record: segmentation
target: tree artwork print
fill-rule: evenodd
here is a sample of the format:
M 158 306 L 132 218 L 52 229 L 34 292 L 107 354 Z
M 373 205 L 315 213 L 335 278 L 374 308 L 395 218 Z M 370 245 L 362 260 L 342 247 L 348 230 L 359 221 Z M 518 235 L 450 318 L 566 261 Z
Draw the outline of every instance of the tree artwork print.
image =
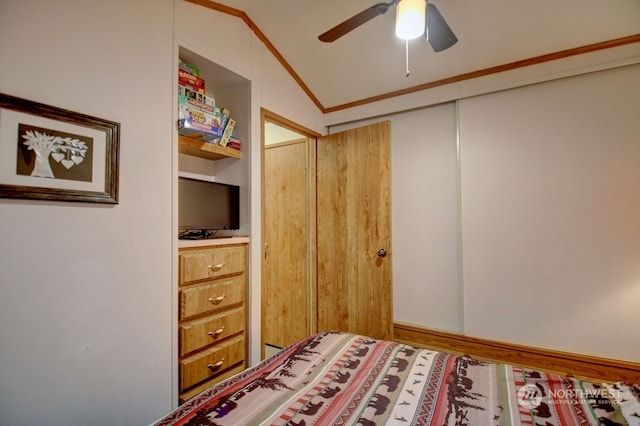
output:
M 17 174 L 40 178 L 61 179 L 90 182 L 92 181 L 92 164 L 93 138 L 24 124 L 18 124 L 18 143 Z

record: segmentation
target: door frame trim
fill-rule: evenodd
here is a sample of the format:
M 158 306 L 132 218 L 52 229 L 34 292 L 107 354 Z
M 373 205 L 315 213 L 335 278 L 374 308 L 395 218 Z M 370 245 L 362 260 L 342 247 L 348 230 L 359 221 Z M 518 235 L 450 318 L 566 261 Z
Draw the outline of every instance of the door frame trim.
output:
M 265 208 L 265 152 L 267 145 L 265 138 L 265 124 L 271 123 L 300 134 L 309 141 L 307 161 L 307 168 L 309 172 L 309 189 L 307 203 L 309 219 L 309 228 L 307 232 L 309 249 L 309 284 L 312 288 L 310 304 L 311 312 L 317 312 L 316 287 L 316 209 L 310 205 L 316 194 L 316 149 L 317 139 L 322 135 L 314 131 L 271 111 L 261 107 L 261 181 L 261 210 L 264 214 Z M 265 359 L 265 344 L 262 311 L 262 293 L 260 299 L 261 306 L 260 333 L 260 353 L 261 359 Z M 264 245 L 261 249 L 260 266 L 261 282 L 265 283 L 265 273 L 263 260 L 265 253 Z M 317 318 L 310 318 L 310 334 L 317 332 Z M 265 241 L 265 216 L 261 214 L 261 240 Z

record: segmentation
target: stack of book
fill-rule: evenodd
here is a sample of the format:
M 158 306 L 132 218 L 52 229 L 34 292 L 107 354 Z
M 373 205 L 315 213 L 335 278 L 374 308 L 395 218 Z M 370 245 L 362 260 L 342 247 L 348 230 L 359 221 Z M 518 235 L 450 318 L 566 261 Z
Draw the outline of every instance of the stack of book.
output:
M 241 141 L 238 139 L 232 136 L 229 141 L 227 145 L 228 147 L 233 148 L 239 150 L 241 149 Z
M 200 77 L 198 68 L 180 60 L 178 74 L 178 106 L 179 110 L 178 131 L 180 135 L 199 140 L 240 149 L 240 142 L 232 136 L 236 121 L 231 117 L 229 109 L 216 107 L 214 96 L 205 90 L 205 80 Z

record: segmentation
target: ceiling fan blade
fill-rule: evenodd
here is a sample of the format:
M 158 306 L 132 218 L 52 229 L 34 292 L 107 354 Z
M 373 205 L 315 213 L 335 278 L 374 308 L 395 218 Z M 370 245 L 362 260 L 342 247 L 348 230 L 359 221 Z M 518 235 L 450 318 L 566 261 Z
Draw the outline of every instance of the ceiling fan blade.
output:
M 439 52 L 453 46 L 458 40 L 455 35 L 434 4 L 428 3 L 427 6 L 427 21 L 426 38 L 429 43 L 435 52 Z
M 378 3 L 346 20 L 322 34 L 317 38 L 324 42 L 332 42 L 372 19 L 387 12 L 390 7 L 396 4 L 399 0 L 393 0 L 389 3 Z

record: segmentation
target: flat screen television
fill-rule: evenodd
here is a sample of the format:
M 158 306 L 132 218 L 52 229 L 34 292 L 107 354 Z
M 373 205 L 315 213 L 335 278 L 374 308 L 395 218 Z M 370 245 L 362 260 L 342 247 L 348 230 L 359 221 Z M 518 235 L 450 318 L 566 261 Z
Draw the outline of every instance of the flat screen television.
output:
M 184 177 L 179 177 L 178 186 L 178 210 L 179 234 L 180 238 L 207 238 L 213 236 L 218 230 L 238 230 L 240 225 L 240 191 L 239 186 Z

